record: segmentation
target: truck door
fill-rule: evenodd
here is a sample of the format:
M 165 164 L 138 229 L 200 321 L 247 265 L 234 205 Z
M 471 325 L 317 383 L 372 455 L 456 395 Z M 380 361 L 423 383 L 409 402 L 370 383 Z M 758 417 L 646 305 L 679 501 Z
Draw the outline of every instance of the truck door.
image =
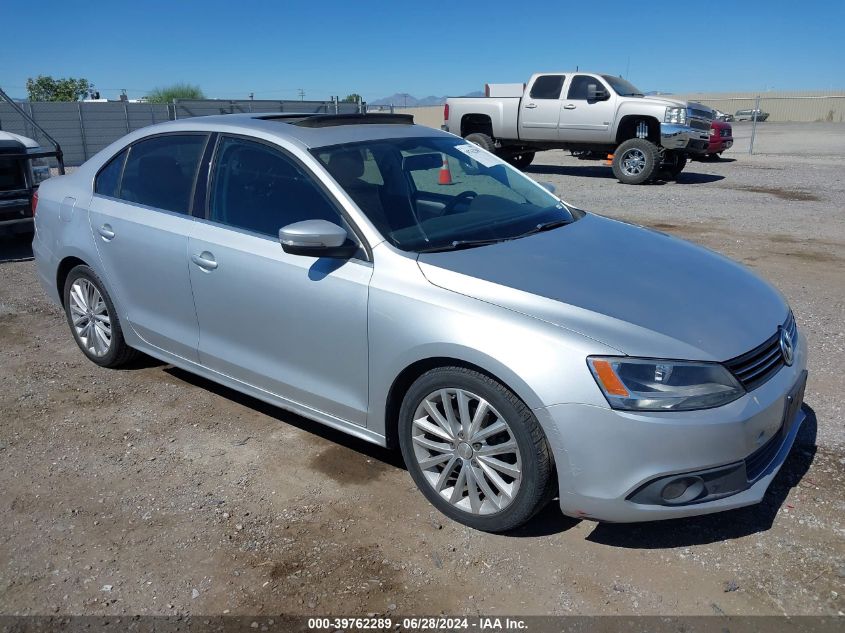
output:
M 521 102 L 519 116 L 519 137 L 528 140 L 557 140 L 561 105 L 560 97 L 565 78 L 565 75 L 540 75 L 535 78 Z
M 594 143 L 609 143 L 617 104 L 616 94 L 611 90 L 597 77 L 586 75 L 573 75 L 569 83 L 566 98 L 562 100 L 559 123 L 560 133 L 559 138 L 563 141 Z M 591 84 L 599 93 L 597 98 L 590 98 L 595 95 L 590 90 Z

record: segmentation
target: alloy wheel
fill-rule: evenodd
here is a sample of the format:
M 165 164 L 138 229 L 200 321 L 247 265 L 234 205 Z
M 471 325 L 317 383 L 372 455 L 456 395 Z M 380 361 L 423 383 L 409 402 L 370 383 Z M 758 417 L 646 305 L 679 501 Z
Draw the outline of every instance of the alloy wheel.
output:
M 414 455 L 426 480 L 436 492 L 454 507 L 475 515 L 493 514 L 502 511 L 512 503 L 522 481 L 522 460 L 519 447 L 509 424 L 488 401 L 477 395 L 459 388 L 445 388 L 429 394 L 415 410 L 412 427 L 412 440 Z
M 639 148 L 630 148 L 625 152 L 621 158 L 621 168 L 624 173 L 629 176 L 636 176 L 644 171 L 646 164 L 646 156 Z
M 81 277 L 72 283 L 69 298 L 69 304 L 72 323 L 76 335 L 82 346 L 93 355 L 97 357 L 105 356 L 111 348 L 112 338 L 111 320 L 106 302 L 97 287 L 88 279 Z

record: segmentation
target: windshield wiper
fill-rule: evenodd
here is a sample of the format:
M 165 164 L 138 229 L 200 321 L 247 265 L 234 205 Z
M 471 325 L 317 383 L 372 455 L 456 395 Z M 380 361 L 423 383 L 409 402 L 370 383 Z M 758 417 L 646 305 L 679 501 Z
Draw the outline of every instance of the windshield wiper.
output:
M 446 244 L 434 247 L 418 250 L 419 253 L 426 253 L 452 251 L 498 243 L 522 238 L 527 236 L 557 228 L 571 223 L 572 220 L 557 219 L 536 225 L 535 227 L 521 234 L 509 237 L 481 239 L 473 240 L 456 240 Z
M 422 249 L 418 249 L 418 253 L 426 253 L 450 251 L 470 248 L 492 244 L 506 241 L 513 238 L 488 238 L 490 239 L 467 240 L 456 240 L 446 244 L 438 246 Z
M 516 236 L 511 239 L 517 239 L 563 226 L 571 223 L 573 220 L 558 219 L 539 224 L 533 228 L 526 232 Z

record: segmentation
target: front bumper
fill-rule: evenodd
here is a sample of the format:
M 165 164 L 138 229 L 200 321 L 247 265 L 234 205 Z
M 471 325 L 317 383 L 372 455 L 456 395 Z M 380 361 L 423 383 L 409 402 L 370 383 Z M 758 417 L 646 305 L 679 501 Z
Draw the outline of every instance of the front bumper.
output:
M 607 407 L 569 403 L 550 406 L 536 412 L 547 433 L 558 471 L 561 510 L 568 516 L 614 522 L 637 522 L 707 514 L 759 503 L 789 453 L 805 416 L 800 407 L 787 400 L 806 375 L 806 340 L 801 332 L 793 365 L 784 367 L 768 381 L 736 401 L 715 409 L 697 411 L 640 413 L 613 410 Z M 717 493 L 674 505 L 662 503 L 654 497 L 654 482 L 660 481 L 657 489 L 674 476 L 702 475 L 706 478 L 714 474 Z M 785 417 L 790 417 L 785 433 L 783 427 Z M 751 474 L 751 480 L 746 479 L 746 466 Z
M 684 150 L 693 153 L 704 153 L 707 147 L 709 140 L 709 131 L 703 131 L 684 125 L 661 123 L 660 128 L 661 146 L 666 149 L 671 150 Z
M 706 153 L 711 154 L 720 153 L 730 148 L 733 144 L 733 137 L 724 137 L 712 138 L 711 136 Z

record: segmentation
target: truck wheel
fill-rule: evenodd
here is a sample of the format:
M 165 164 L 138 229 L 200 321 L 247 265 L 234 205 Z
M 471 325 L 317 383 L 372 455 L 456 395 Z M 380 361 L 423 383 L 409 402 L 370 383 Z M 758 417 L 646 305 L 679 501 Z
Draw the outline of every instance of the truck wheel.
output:
M 676 152 L 665 151 L 664 159 L 661 165 L 660 172 L 660 177 L 664 180 L 675 180 L 687 164 L 687 159 L 686 155 Z
M 525 153 L 516 154 L 506 157 L 506 161 L 513 166 L 519 169 L 523 169 L 529 166 L 533 161 L 535 157 L 535 152 L 523 152 Z
M 657 146 L 646 139 L 640 138 L 632 138 L 619 145 L 615 150 L 612 165 L 613 174 L 622 184 L 642 184 L 652 179 L 660 165 L 660 154 Z
M 495 147 L 493 139 L 487 134 L 477 132 L 469 134 L 464 138 L 469 142 L 475 144 L 485 150 L 494 153 L 495 151 Z

